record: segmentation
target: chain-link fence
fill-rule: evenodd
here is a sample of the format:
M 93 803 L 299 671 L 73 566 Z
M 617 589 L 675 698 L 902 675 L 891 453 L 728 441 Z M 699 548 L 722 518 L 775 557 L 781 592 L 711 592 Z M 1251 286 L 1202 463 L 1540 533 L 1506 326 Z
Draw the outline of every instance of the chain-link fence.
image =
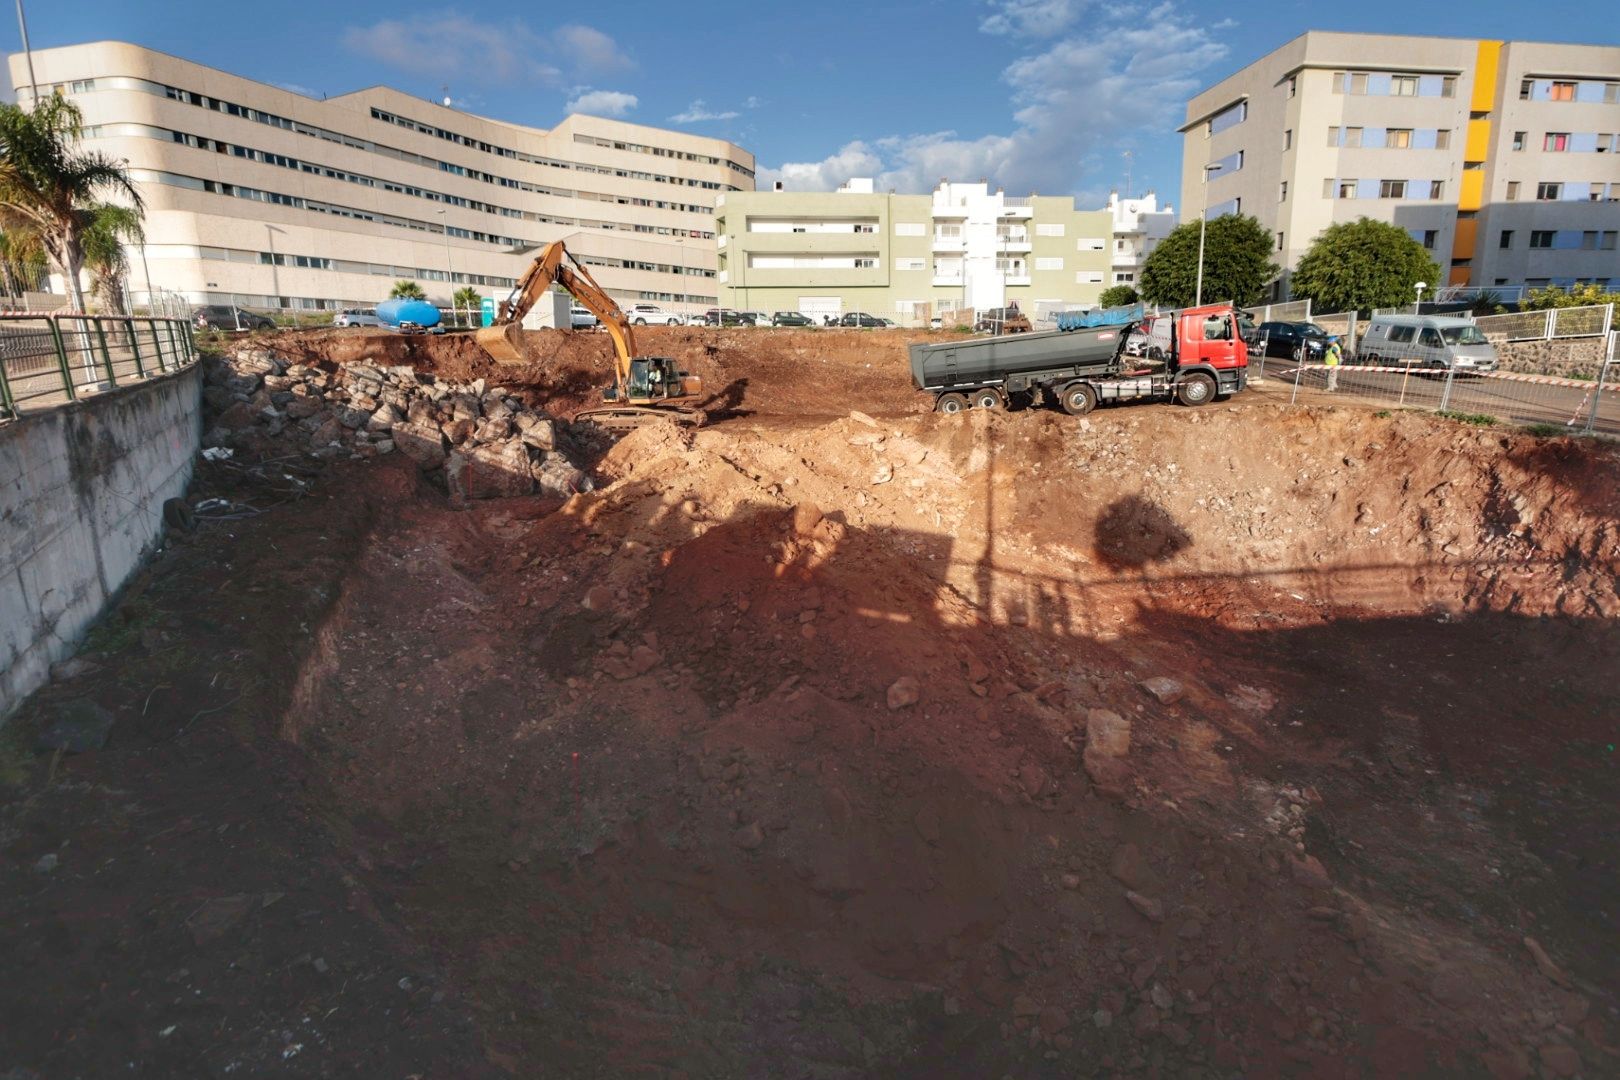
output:
M 1500 370 L 1470 370 L 1454 362 L 1443 364 L 1394 363 L 1329 365 L 1318 363 L 1293 363 L 1271 369 L 1273 381 L 1281 379 L 1291 402 L 1337 400 L 1440 412 L 1461 420 L 1481 424 L 1511 423 L 1549 432 L 1620 435 L 1620 333 L 1611 331 L 1592 361 L 1571 361 L 1564 367 L 1535 373 Z
M 12 419 L 27 409 L 45 407 L 71 401 L 81 396 L 178 369 L 196 360 L 196 349 L 186 319 L 61 314 L 35 315 L 0 314 L 0 419 Z

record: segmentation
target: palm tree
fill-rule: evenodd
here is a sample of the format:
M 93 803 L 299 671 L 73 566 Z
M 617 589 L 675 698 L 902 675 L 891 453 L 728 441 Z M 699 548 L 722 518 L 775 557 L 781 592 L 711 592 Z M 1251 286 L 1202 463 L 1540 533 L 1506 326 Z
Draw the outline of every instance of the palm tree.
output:
M 47 256 L 35 236 L 29 233 L 13 231 L 0 233 L 0 273 L 3 277 L 7 292 L 20 299 L 24 291 L 36 290 L 49 267 Z
M 104 312 L 127 314 L 124 290 L 124 280 L 129 267 L 126 244 L 144 242 L 140 215 L 129 208 L 115 204 L 102 203 L 92 207 L 83 235 L 84 264 L 94 278 L 94 291 Z
M 82 116 L 75 105 L 57 93 L 26 111 L 15 104 L 0 104 L 0 229 L 34 237 L 64 275 L 77 311 L 87 310 L 79 276 L 84 263 L 86 230 L 100 214 L 98 196 L 105 192 L 124 196 L 138 222 L 144 203 L 123 165 L 103 154 L 78 150 L 77 145 L 82 135 Z
M 418 282 L 407 280 L 398 280 L 392 287 L 389 295 L 391 299 L 426 300 L 426 294 Z
M 452 300 L 452 306 L 453 312 L 459 313 L 463 311 L 467 312 L 470 319 L 471 313 L 480 309 L 482 301 L 482 297 L 476 289 L 469 285 L 455 291 Z

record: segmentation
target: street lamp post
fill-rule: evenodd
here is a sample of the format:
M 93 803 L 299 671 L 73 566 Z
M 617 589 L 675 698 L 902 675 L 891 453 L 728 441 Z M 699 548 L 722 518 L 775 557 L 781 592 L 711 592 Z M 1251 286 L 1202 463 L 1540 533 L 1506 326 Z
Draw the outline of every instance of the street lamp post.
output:
M 1195 291 L 1195 306 L 1201 306 L 1202 284 L 1204 265 L 1205 237 L 1207 223 L 1208 185 L 1210 174 L 1223 170 L 1221 164 L 1212 164 L 1203 166 L 1202 202 L 1200 214 L 1200 227 L 1198 257 Z
M 1421 300 L 1422 294 L 1427 286 L 1426 282 L 1419 281 L 1414 284 L 1417 299 L 1414 310 L 1414 314 L 1421 315 Z
M 455 292 L 453 278 L 453 267 L 449 242 L 448 224 L 445 210 L 441 208 L 437 212 L 441 219 L 446 256 L 447 272 L 447 287 L 450 293 L 450 303 L 453 319 L 455 316 Z

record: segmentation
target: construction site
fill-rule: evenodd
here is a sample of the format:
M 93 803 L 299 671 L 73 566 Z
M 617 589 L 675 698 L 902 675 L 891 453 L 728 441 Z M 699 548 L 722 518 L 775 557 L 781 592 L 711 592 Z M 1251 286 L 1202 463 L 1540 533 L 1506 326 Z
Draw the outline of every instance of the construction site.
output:
M 950 331 L 637 327 L 638 350 L 702 381 L 685 417 L 613 431 L 590 419 L 614 351 L 606 333 L 513 330 L 506 363 L 472 337 L 352 329 L 234 336 L 202 361 L 203 456 L 160 544 L 65 668 L 0 730 L 1 1076 L 491 1077 L 1599 1076 L 1620 1074 L 1620 800 L 1615 799 L 1620 692 L 1620 457 L 1612 444 L 1395 409 L 1289 402 L 1276 383 L 1204 403 L 1118 402 L 1075 417 L 1051 407 L 936 409 L 907 376 L 907 347 L 956 339 Z

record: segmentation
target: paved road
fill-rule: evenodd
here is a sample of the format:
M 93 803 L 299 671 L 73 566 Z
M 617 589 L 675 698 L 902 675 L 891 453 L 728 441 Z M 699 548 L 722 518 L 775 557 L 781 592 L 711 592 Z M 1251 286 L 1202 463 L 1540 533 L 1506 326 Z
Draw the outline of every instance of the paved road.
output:
M 1444 398 L 1448 411 L 1495 416 L 1499 420 L 1523 424 L 1548 423 L 1583 431 L 1593 413 L 1594 395 L 1597 399 L 1594 431 L 1620 435 L 1620 389 L 1607 389 L 1597 394 L 1595 382 L 1587 386 L 1523 382 L 1497 374 L 1454 377 L 1449 398 L 1445 398 L 1445 375 L 1360 370 L 1352 364 L 1340 367 L 1336 397 L 1400 407 L 1438 409 Z M 1325 397 L 1326 370 L 1311 366 L 1298 373 L 1301 396 Z M 1266 373 L 1267 383 L 1293 385 L 1299 368 L 1291 362 L 1269 361 Z

